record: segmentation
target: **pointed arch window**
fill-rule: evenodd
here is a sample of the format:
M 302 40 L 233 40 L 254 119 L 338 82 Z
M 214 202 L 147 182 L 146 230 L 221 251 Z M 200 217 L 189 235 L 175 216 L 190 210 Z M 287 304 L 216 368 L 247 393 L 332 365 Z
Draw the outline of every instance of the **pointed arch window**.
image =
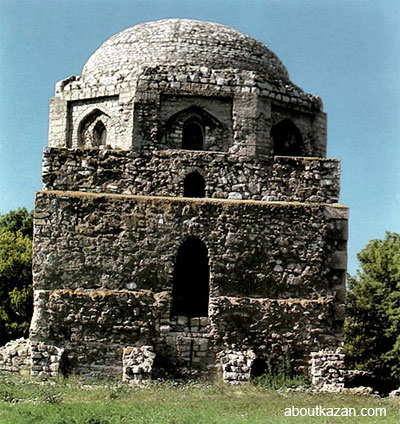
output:
M 175 266 L 173 279 L 172 302 L 171 315 L 176 316 L 201 317 L 208 316 L 209 294 L 209 275 L 208 250 L 202 241 L 195 237 L 191 237 L 182 243 L 178 250 Z
M 89 148 L 95 148 L 101 146 L 106 146 L 108 139 L 107 128 L 109 121 L 110 117 L 98 109 L 94 109 L 80 121 L 77 131 L 77 135 L 78 147 Z
M 271 131 L 271 135 L 273 142 L 273 154 L 277 156 L 304 156 L 303 147 L 303 141 L 302 136 L 300 132 L 290 119 L 285 119 L 273 126 Z
M 203 150 L 204 140 L 204 128 L 202 124 L 198 118 L 194 117 L 189 119 L 185 122 L 183 126 L 182 141 L 182 149 L 191 150 Z
M 200 198 L 205 197 L 205 181 L 202 175 L 196 171 L 191 173 L 190 173 L 185 177 L 184 184 L 184 197 L 191 197 Z

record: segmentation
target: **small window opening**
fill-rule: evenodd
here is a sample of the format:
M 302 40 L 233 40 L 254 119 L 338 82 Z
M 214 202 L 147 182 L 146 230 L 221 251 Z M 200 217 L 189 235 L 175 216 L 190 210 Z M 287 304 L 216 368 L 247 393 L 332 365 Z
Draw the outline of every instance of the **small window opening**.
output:
M 255 378 L 259 377 L 264 374 L 267 370 L 267 365 L 265 360 L 260 358 L 255 358 L 252 364 L 250 372 L 251 378 Z
M 73 361 L 69 358 L 68 354 L 64 351 L 61 355 L 59 362 L 59 372 L 63 377 L 67 377 L 71 375 L 73 373 L 74 365 Z
M 107 131 L 104 125 L 100 120 L 95 126 L 94 131 L 94 145 L 97 146 L 104 146 L 106 145 Z
M 303 146 L 303 142 L 301 134 L 297 127 L 294 125 L 290 119 L 285 119 L 274 126 L 271 131 L 271 134 L 273 142 L 274 155 L 279 156 L 302 156 L 304 155 L 302 150 Z
M 171 316 L 201 317 L 208 316 L 209 292 L 209 276 L 208 253 L 206 246 L 200 240 L 195 237 L 190 237 L 179 247 L 174 271 L 173 282 L 172 303 Z
M 184 197 L 193 197 L 200 198 L 205 197 L 205 181 L 203 177 L 196 171 L 189 174 L 185 177 L 184 184 Z
M 192 118 L 187 120 L 184 124 L 183 128 L 182 143 L 182 148 L 188 150 L 202 150 L 204 141 L 204 130 L 202 125 L 196 118 Z

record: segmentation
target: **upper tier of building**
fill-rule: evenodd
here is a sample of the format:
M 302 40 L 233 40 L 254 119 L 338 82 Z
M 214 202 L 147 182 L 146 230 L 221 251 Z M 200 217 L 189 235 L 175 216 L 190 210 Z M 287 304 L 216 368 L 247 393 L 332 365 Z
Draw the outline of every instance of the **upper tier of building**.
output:
M 167 19 L 134 26 L 113 36 L 102 44 L 83 67 L 82 75 L 69 77 L 57 83 L 55 96 L 50 103 L 49 147 L 73 149 L 108 149 L 145 154 L 150 151 L 170 151 L 175 150 L 222 153 L 230 155 L 233 163 L 248 159 L 260 161 L 268 167 L 276 156 L 324 158 L 326 154 L 326 118 L 320 98 L 306 93 L 290 81 L 287 70 L 277 56 L 264 44 L 236 30 L 220 24 L 184 19 Z

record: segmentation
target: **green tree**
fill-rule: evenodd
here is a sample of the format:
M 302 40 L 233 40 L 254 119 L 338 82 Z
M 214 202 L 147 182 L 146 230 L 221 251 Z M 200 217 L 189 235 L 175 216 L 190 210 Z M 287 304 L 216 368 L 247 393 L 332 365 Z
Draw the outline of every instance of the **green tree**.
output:
M 362 270 L 354 277 L 349 277 L 349 284 L 347 296 L 347 315 L 345 323 L 345 342 L 348 365 L 363 370 L 369 370 L 382 377 L 390 377 L 400 381 L 400 234 L 387 232 L 384 240 L 371 240 L 367 245 L 358 255 Z
M 28 213 L 24 207 L 0 216 L 0 346 L 15 338 L 27 335 L 32 314 L 32 275 L 31 270 L 32 228 L 32 213 Z

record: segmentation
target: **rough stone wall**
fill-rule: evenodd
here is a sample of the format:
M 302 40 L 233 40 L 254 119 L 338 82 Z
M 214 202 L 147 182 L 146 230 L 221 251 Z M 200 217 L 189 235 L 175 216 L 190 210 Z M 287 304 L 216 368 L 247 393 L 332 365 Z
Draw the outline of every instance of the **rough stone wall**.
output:
M 317 352 L 313 352 L 311 355 L 311 369 L 312 383 L 314 386 L 322 391 L 337 392 L 343 391 L 345 384 L 344 353 L 342 347 L 339 347 L 335 350 L 324 350 Z
M 212 152 L 194 152 L 178 150 L 170 151 L 152 151 L 139 155 L 122 152 L 96 149 L 73 150 L 45 148 L 43 159 L 43 185 L 46 190 L 63 190 L 144 195 L 169 196 L 182 196 L 184 177 L 191 172 L 197 171 L 204 177 L 206 184 L 206 197 L 222 198 L 280 201 L 315 202 L 337 203 L 339 197 L 340 179 L 339 160 L 332 159 L 275 157 L 273 163 L 267 166 L 255 160 L 238 161 L 236 156 L 228 154 Z
M 122 376 L 121 360 L 123 349 L 128 346 L 154 346 L 156 355 L 168 351 L 182 365 L 209 352 L 210 358 L 204 362 L 212 366 L 212 356 L 235 343 L 243 349 L 254 348 L 258 355 L 278 354 L 289 346 L 298 367 L 305 366 L 310 352 L 326 346 L 336 346 L 341 339 L 341 328 L 343 320 L 345 249 L 347 210 L 343 207 L 322 205 L 235 201 L 210 199 L 196 200 L 47 191 L 37 194 L 35 217 L 34 287 L 35 291 L 35 310 L 30 337 L 64 349 L 70 361 L 82 374 Z M 210 264 L 210 291 L 209 324 L 195 329 L 170 321 L 171 284 L 177 249 L 188 236 L 196 236 L 204 241 L 208 249 Z
M 227 349 L 219 353 L 218 357 L 221 364 L 223 381 L 232 384 L 239 384 L 244 383 L 249 381 L 251 377 L 251 366 L 256 356 L 250 348 L 246 351 L 237 351 L 233 349 Z
M 161 92 L 173 95 L 181 94 L 194 95 L 234 95 L 260 95 L 275 100 L 277 104 L 295 107 L 301 107 L 311 111 L 322 111 L 322 102 L 320 97 L 306 93 L 300 88 L 292 83 L 284 83 L 279 80 L 265 78 L 250 70 L 239 70 L 234 68 L 224 69 L 215 69 L 205 66 L 184 66 L 159 65 L 157 66 L 149 66 L 142 69 L 137 81 L 112 84 L 105 84 L 98 81 L 92 87 L 88 87 L 81 77 L 75 76 L 59 82 L 56 87 L 56 96 L 62 98 L 66 101 L 87 99 L 99 97 L 115 96 L 121 94 L 133 93 L 137 90 L 144 92 Z
M 123 372 L 122 380 L 127 382 L 132 385 L 135 385 L 143 383 L 151 379 L 151 371 L 155 355 L 151 346 L 131 347 L 124 348 L 122 360 Z
M 29 371 L 31 367 L 31 344 L 29 339 L 20 338 L 12 341 L 1 347 L 0 348 L 0 372 L 15 372 L 17 373 L 25 371 Z
M 231 94 L 214 91 L 209 84 L 204 84 L 203 89 L 195 91 L 176 89 L 133 89 L 105 97 L 86 97 L 81 93 L 72 100 L 56 97 L 50 103 L 49 147 L 77 147 L 79 140 L 79 129 L 82 122 L 93 111 L 100 110 L 108 117 L 107 128 L 109 132 L 107 144 L 113 148 L 138 150 L 145 146 L 154 146 L 160 149 L 170 148 L 179 143 L 178 134 L 169 128 L 168 124 L 174 115 L 185 110 L 185 104 L 188 108 L 196 105 L 200 109 L 210 113 L 211 119 L 221 124 L 219 129 L 215 124 L 210 126 L 209 137 L 206 141 L 205 150 L 214 150 L 225 151 L 230 147 L 231 151 L 243 156 L 266 158 L 272 156 L 272 144 L 269 134 L 273 122 L 290 117 L 300 129 L 306 146 L 305 155 L 323 157 L 326 152 L 326 121 L 322 108 L 308 107 L 291 103 L 291 97 L 287 98 L 289 105 L 276 111 L 278 105 L 284 105 L 283 100 L 271 100 L 269 96 L 252 93 Z M 172 100 L 179 97 L 182 99 L 181 108 Z M 264 129 L 260 131 L 260 125 L 264 121 Z
M 181 371 L 182 375 L 196 371 L 206 370 L 208 375 L 215 375 L 216 369 L 215 345 L 212 341 L 210 321 L 209 317 L 187 317 L 185 316 L 171 317 L 166 314 L 163 327 L 160 327 L 161 334 L 165 334 L 165 344 L 177 352 L 172 354 L 187 367 Z
M 59 375 L 60 368 L 61 358 L 65 350 L 56 346 L 49 345 L 39 341 L 31 340 L 31 375 L 34 377 L 47 377 L 54 378 Z

